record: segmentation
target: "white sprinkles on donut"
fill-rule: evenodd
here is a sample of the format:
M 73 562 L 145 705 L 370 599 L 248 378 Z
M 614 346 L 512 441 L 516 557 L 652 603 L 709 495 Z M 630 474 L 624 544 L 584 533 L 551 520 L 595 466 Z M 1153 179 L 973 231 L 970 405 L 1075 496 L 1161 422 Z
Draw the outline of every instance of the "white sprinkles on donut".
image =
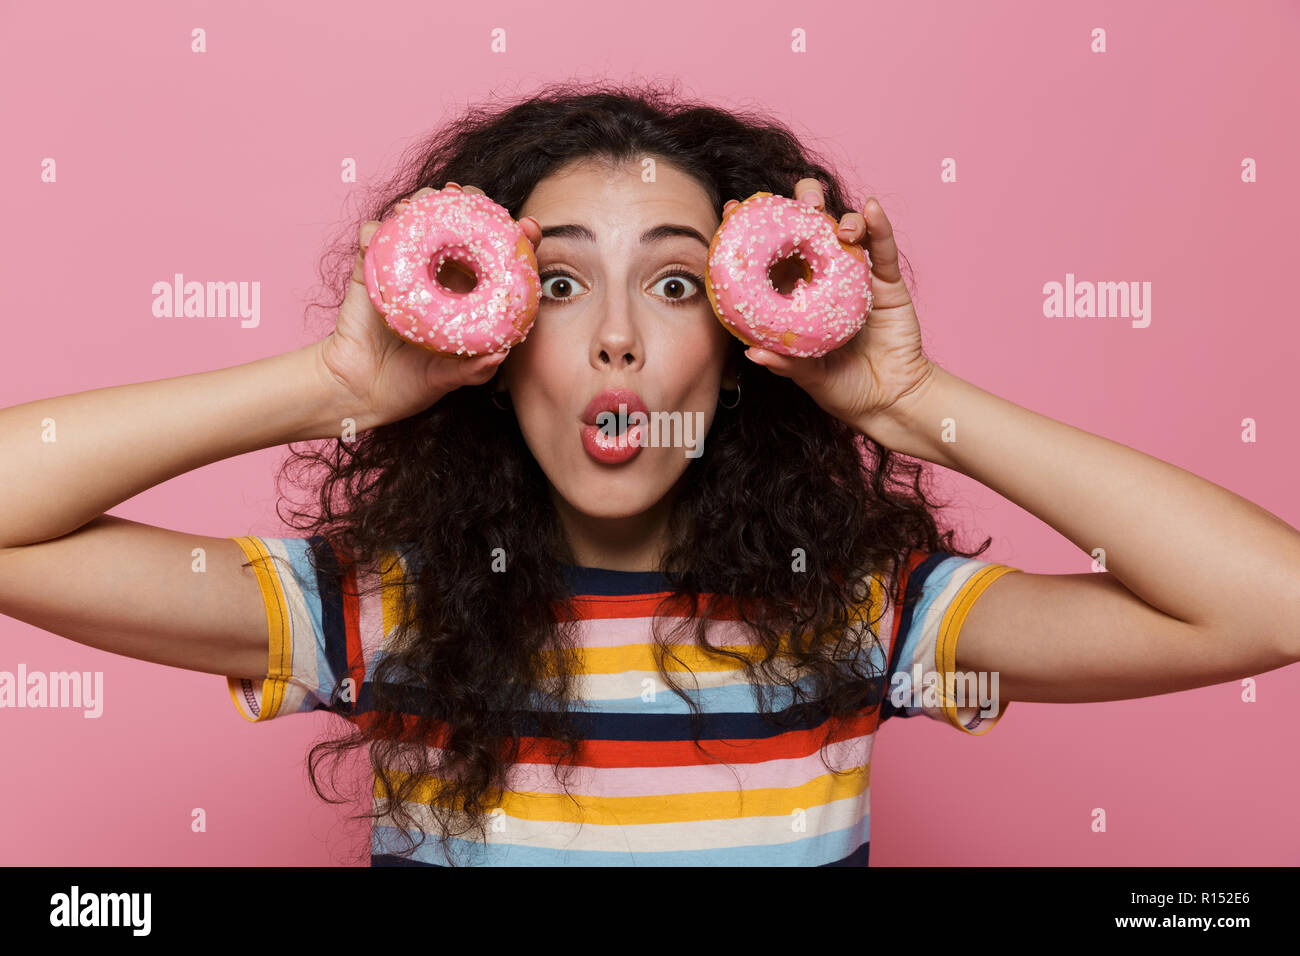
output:
M 471 356 L 507 349 L 525 338 L 535 318 L 541 289 L 532 245 L 507 210 L 483 196 L 447 188 L 403 204 L 400 212 L 381 226 L 365 255 L 364 268 L 368 296 L 394 332 L 421 346 L 440 353 Z M 469 293 L 455 293 L 437 281 L 437 273 L 450 259 L 474 272 L 477 283 Z
M 873 303 L 869 257 L 864 248 L 840 241 L 835 233 L 836 220 L 812 205 L 760 191 L 732 209 L 715 234 L 709 250 L 706 290 L 720 322 L 745 343 L 786 355 L 808 357 L 824 355 L 853 338 L 865 322 Z M 799 276 L 790 294 L 778 293 L 768 275 L 772 266 L 796 253 L 808 266 L 809 279 Z

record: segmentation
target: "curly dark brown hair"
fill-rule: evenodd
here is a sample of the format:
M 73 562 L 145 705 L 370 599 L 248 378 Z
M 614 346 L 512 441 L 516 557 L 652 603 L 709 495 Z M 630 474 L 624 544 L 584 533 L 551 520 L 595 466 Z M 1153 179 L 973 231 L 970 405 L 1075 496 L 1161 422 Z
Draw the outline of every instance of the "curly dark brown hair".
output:
M 368 745 L 374 774 L 373 807 L 351 819 L 389 817 L 397 826 L 422 834 L 409 853 L 429 836 L 408 808 L 425 803 L 444 844 L 471 831 L 486 839 L 486 817 L 499 802 L 509 767 L 520 759 L 520 737 L 551 738 L 556 775 L 573 762 L 582 739 L 573 715 L 573 624 L 555 609 L 570 607 L 561 564 L 574 563 L 541 471 L 511 411 L 494 407 L 490 383 L 459 388 L 420 413 L 345 440 L 293 444 L 279 477 L 298 473 L 316 501 L 281 518 L 313 539 L 312 563 L 343 585 L 350 570 L 390 571 L 396 555 L 406 562 L 399 636 L 374 668 L 370 693 L 355 710 L 336 686 L 330 709 L 351 720 L 348 737 L 316 743 L 306 760 L 312 784 L 321 800 L 318 765 Z M 688 630 L 705 653 L 738 661 L 752 683 L 790 689 L 793 703 L 775 713 L 760 698 L 759 709 L 772 722 L 826 714 L 829 743 L 839 722 L 880 705 L 885 677 L 861 655 L 884 608 L 867 600 L 864 575 L 879 569 L 893 582 L 912 548 L 976 557 L 990 545 L 963 552 L 935 522 L 925 463 L 899 456 L 825 412 L 793 382 L 745 362 L 744 399 L 734 410 L 720 406 L 701 455 L 689 464 L 671 518 L 671 540 L 661 570 L 674 590 L 658 610 L 684 616 L 669 635 L 653 627 L 661 676 L 699 718 L 698 705 L 662 665 L 671 643 Z M 682 99 L 668 83 L 631 85 L 556 83 L 509 104 L 476 105 L 408 150 L 392 179 L 369 192 L 360 220 L 349 224 L 321 262 L 321 276 L 333 301 L 312 303 L 336 314 L 347 288 L 360 221 L 382 219 L 419 188 L 471 182 L 516 216 L 539 181 L 571 161 L 589 157 L 669 161 L 701 183 L 720 218 L 724 201 L 761 191 L 790 196 L 797 180 L 813 176 L 823 184 L 826 210 L 836 217 L 857 208 L 825 158 L 802 145 L 787 126 L 757 111 L 730 111 Z M 758 635 L 762 651 L 752 657 L 716 648 L 706 639 L 706 621 L 725 600 Z M 489 556 L 499 547 L 511 557 L 503 574 L 491 569 Z M 812 680 L 795 684 L 785 666 L 791 661 Z M 802 569 L 790 558 L 797 547 L 806 558 Z

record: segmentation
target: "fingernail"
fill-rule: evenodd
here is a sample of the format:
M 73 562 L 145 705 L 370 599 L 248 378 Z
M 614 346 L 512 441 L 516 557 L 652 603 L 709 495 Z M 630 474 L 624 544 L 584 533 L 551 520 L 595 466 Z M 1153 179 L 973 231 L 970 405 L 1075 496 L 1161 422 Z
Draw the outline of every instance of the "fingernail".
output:
M 449 188 L 454 187 L 460 188 L 460 184 L 453 181 L 449 181 L 445 184 L 445 188 Z
M 811 190 L 806 192 L 801 196 L 801 201 L 808 204 L 813 205 L 817 205 L 817 195 Z

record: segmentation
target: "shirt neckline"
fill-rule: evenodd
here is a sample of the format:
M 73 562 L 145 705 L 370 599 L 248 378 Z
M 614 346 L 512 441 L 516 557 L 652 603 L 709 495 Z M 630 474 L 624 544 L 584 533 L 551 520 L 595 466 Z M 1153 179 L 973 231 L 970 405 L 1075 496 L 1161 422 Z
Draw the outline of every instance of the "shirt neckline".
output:
M 672 590 L 666 578 L 660 571 L 631 571 L 581 566 L 559 561 L 560 568 L 572 595 L 631 595 L 657 593 Z

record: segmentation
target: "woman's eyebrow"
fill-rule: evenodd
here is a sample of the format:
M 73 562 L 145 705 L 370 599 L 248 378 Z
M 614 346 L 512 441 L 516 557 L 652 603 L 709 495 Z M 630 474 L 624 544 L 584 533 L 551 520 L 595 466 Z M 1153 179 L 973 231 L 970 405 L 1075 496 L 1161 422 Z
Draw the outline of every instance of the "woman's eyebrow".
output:
M 645 244 L 676 236 L 682 236 L 694 239 L 706 247 L 711 243 L 697 230 L 688 226 L 673 224 L 661 224 L 645 231 L 640 238 L 641 243 Z M 596 237 L 593 231 L 584 225 L 578 224 L 565 224 L 549 227 L 544 227 L 541 232 L 542 238 L 553 236 L 595 242 Z

